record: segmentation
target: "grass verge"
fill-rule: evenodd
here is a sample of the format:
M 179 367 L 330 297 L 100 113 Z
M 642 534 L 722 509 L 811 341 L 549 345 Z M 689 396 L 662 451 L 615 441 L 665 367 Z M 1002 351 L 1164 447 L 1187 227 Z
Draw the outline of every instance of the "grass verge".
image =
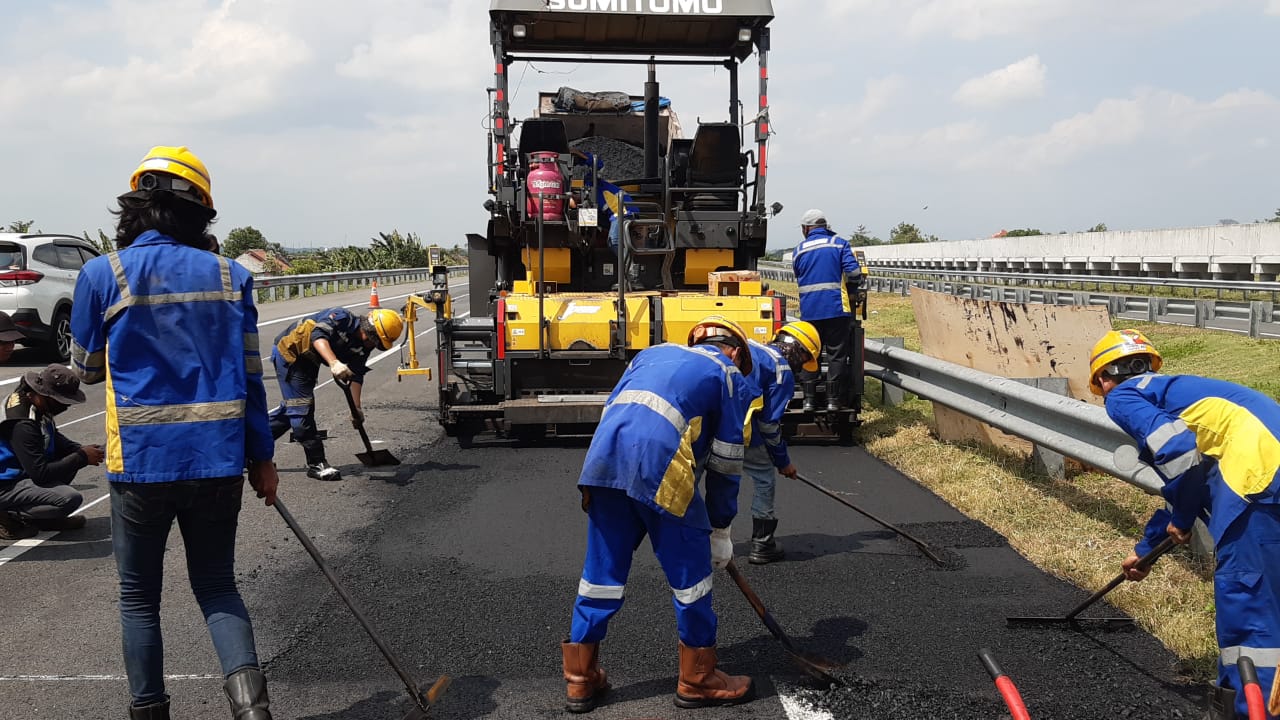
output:
M 899 407 L 879 407 L 880 384 L 868 377 L 863 427 L 858 430 L 858 442 L 871 454 L 895 466 L 966 514 L 1003 534 L 1013 548 L 1037 566 L 1086 589 L 1101 588 L 1117 574 L 1151 512 L 1162 502 L 1106 474 L 1075 471 L 1059 482 L 1036 473 L 1029 459 L 986 447 L 942 443 L 934 434 L 932 403 L 912 396 Z M 1181 670 L 1190 678 L 1204 680 L 1215 676 L 1217 649 L 1214 633 L 1214 602 L 1210 567 L 1182 548 L 1161 561 L 1143 583 L 1127 583 L 1109 594 L 1108 601 L 1132 616 L 1182 660 Z M 1280 399 L 1280 344 L 1224 333 L 1174 326 L 1121 321 L 1116 327 L 1136 327 L 1149 337 L 1165 357 L 1164 373 L 1209 375 L 1235 381 Z M 909 297 L 873 293 L 865 326 L 867 337 L 904 337 L 906 348 L 918 350 L 921 344 Z M 795 284 L 770 283 L 778 291 L 795 298 Z

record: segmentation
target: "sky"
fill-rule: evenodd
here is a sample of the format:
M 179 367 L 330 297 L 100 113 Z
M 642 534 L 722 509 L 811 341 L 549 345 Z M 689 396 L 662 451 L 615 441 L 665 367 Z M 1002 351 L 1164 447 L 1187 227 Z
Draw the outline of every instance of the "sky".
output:
M 946 240 L 986 237 L 1002 229 L 1085 230 L 1100 222 L 1115 230 L 1196 226 L 1271 218 L 1280 203 L 1280 0 L 774 0 L 770 98 L 773 123 L 768 197 L 785 208 L 771 223 L 770 248 L 791 247 L 799 237 L 798 219 L 808 207 L 823 208 L 837 231 L 861 227 L 883 239 L 901 221 Z M 448 247 L 485 230 L 487 93 L 493 74 L 485 0 L 0 0 L 0 225 L 31 219 L 44 232 L 113 231 L 110 210 L 148 147 L 186 144 L 208 164 L 219 214 L 215 235 L 248 225 L 287 247 L 360 245 L 393 228 Z M 517 63 L 512 69 L 514 116 L 531 116 L 537 93 L 561 87 L 643 94 L 644 67 Z M 727 119 L 727 70 L 661 67 L 659 80 L 684 126 Z M 753 58 L 741 74 L 744 99 L 754 99 Z

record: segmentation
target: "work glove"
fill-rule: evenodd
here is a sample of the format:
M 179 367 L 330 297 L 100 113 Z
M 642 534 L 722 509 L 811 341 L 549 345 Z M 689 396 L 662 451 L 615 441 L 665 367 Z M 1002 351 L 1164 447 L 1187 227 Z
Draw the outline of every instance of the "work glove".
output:
M 354 372 L 343 362 L 336 360 L 330 366 L 331 373 L 336 380 L 343 381 L 350 381 L 354 376 Z
M 730 528 L 713 528 L 710 539 L 712 564 L 714 569 L 724 569 L 733 558 L 733 544 L 730 535 Z
M 353 428 L 359 429 L 358 428 L 364 425 L 365 416 L 361 408 L 353 408 L 351 418 Z

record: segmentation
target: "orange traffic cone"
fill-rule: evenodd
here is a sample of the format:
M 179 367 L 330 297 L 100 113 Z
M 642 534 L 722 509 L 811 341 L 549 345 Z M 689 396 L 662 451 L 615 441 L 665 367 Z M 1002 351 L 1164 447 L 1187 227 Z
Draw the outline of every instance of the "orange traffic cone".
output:
M 372 284 L 369 306 L 370 309 L 376 309 L 380 308 L 380 304 L 378 292 L 378 285 L 375 279 Z

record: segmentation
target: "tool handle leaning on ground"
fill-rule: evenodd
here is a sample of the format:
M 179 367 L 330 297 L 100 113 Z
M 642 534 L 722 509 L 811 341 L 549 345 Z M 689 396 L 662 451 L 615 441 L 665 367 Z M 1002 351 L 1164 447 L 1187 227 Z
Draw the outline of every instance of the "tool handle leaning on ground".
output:
M 1122 572 L 1103 588 L 1096 592 L 1067 614 L 1064 619 L 1071 620 L 1111 591 L 1124 582 L 1126 573 Z M 1174 546 L 1174 541 L 1171 537 L 1166 539 L 1145 555 L 1141 557 L 1135 567 L 1143 570 L 1147 569 L 1161 556 Z
M 374 629 L 334 574 L 312 541 L 301 528 L 278 496 L 274 506 L 282 518 L 315 562 L 340 598 L 380 651 L 407 688 L 417 706 L 424 712 L 443 691 L 449 681 L 447 676 L 442 676 L 438 682 L 424 695 L 417 684 L 407 672 L 403 669 L 403 665 Z
M 1237 661 L 1237 667 L 1241 680 L 1248 710 L 1248 720 L 1266 720 L 1267 716 L 1266 705 L 1259 682 L 1255 665 L 1251 657 L 1241 655 Z
M 826 670 L 838 668 L 838 664 L 825 659 L 807 655 L 798 650 L 791 639 L 785 632 L 764 605 L 731 559 L 725 568 L 751 606 L 770 632 L 778 641 L 791 659 L 808 674 L 830 685 L 842 685 L 841 681 Z
M 359 411 L 355 404 L 353 396 L 350 389 L 350 381 L 334 381 L 343 389 L 348 405 L 353 417 L 356 417 Z M 371 453 L 374 452 L 371 442 L 364 427 L 362 419 L 356 426 L 367 452 Z
M 803 483 L 821 492 L 831 498 L 877 523 L 913 543 L 931 560 L 939 565 L 945 565 L 944 561 L 923 541 L 895 526 L 881 519 L 841 497 L 829 489 L 797 473 L 794 477 Z

